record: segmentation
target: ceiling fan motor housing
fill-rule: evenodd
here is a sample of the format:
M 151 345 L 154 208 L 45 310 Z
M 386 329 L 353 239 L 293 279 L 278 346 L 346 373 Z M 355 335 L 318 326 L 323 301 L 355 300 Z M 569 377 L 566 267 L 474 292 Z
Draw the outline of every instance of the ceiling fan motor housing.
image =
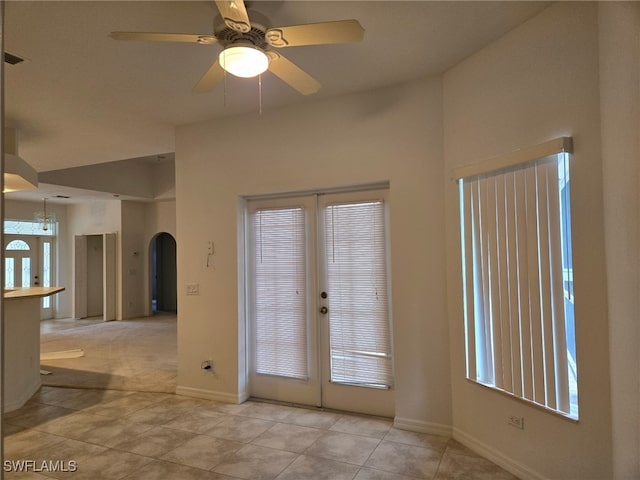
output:
M 265 29 L 259 25 L 252 24 L 251 28 L 248 32 L 244 33 L 233 30 L 228 27 L 215 34 L 220 44 L 225 47 L 234 44 L 250 44 L 264 50 L 269 46 L 265 38 Z
M 251 20 L 251 28 L 246 32 L 237 31 L 229 27 L 219 15 L 214 22 L 214 34 L 220 44 L 224 47 L 234 44 L 250 44 L 264 51 L 268 48 L 269 44 L 266 40 L 266 32 L 269 28 L 264 26 L 268 24 L 267 18 L 256 12 L 250 11 L 249 13 Z

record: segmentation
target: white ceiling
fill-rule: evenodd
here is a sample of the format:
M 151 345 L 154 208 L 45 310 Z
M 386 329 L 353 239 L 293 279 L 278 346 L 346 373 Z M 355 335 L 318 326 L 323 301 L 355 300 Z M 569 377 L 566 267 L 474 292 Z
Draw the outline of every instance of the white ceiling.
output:
M 111 31 L 145 31 L 211 34 L 216 10 L 214 2 L 166 1 L 69 1 L 7 1 L 5 11 L 5 49 L 28 60 L 15 66 L 5 65 L 5 98 L 6 124 L 18 130 L 20 156 L 40 172 L 127 159 L 146 157 L 174 151 L 174 130 L 176 126 L 234 114 L 258 111 L 258 88 L 256 79 L 242 80 L 232 77 L 209 94 L 192 94 L 191 89 L 217 56 L 219 45 L 180 44 L 115 41 L 108 36 Z M 386 86 L 442 72 L 542 10 L 548 4 L 543 2 L 299 1 L 247 1 L 248 7 L 267 16 L 272 27 L 353 18 L 358 19 L 366 31 L 363 42 L 357 44 L 296 47 L 279 51 L 322 83 L 321 92 L 305 98 L 268 72 L 262 79 L 262 109 L 272 109 L 295 102 L 311 102 L 317 99 Z

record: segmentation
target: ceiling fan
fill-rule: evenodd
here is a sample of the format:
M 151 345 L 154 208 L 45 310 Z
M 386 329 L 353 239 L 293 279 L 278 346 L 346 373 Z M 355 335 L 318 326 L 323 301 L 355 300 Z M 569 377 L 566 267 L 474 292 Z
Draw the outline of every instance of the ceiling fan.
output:
M 303 95 L 315 94 L 320 88 L 320 83 L 274 49 L 299 46 L 346 43 L 353 43 L 361 41 L 364 35 L 364 30 L 357 20 L 343 20 L 291 26 L 270 27 L 267 18 L 252 10 L 250 18 L 243 0 L 215 0 L 220 15 L 214 20 L 213 34 L 194 34 L 139 32 L 112 32 L 110 36 L 118 40 L 138 40 L 143 41 L 192 43 L 205 45 L 220 44 L 223 48 L 216 60 L 193 88 L 194 93 L 203 93 L 212 90 L 227 72 L 239 77 L 252 78 L 268 70 Z

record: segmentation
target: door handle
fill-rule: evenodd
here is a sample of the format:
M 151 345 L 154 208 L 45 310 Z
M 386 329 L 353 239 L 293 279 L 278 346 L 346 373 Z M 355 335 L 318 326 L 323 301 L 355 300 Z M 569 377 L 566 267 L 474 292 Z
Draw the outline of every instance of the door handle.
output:
M 320 309 L 320 313 L 323 314 L 327 314 L 328 312 L 328 308 L 326 306 L 322 306 Z

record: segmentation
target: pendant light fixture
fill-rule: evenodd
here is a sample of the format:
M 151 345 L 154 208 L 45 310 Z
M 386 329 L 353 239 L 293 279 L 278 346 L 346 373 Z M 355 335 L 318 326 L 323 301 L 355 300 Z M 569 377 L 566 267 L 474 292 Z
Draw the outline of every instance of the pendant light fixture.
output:
M 42 231 L 47 231 L 53 228 L 56 222 L 55 214 L 47 211 L 47 199 L 43 197 L 43 211 L 34 213 L 34 221 L 38 223 Z

